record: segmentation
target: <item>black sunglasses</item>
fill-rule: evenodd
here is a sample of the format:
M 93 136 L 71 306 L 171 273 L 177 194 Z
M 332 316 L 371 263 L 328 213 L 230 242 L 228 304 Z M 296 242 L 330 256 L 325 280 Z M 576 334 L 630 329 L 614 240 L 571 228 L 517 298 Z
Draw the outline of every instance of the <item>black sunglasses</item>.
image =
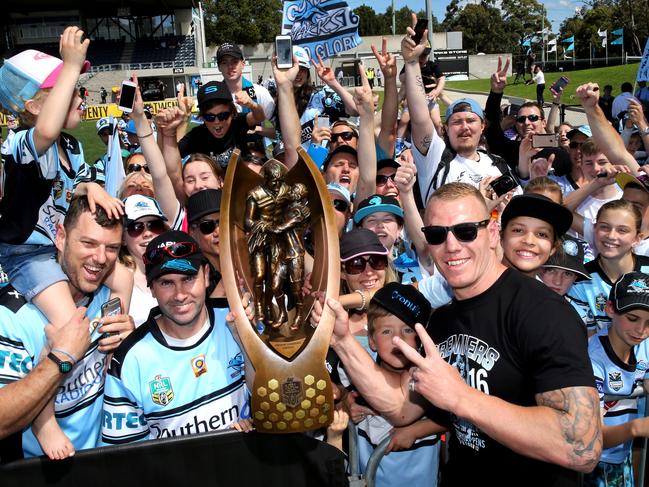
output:
M 198 228 L 203 235 L 208 235 L 214 232 L 216 228 L 217 228 L 219 224 L 219 220 L 215 219 L 204 219 L 197 223 L 193 223 L 192 226 L 194 228 Z
M 137 221 L 129 223 L 126 227 L 127 232 L 130 237 L 136 238 L 142 234 L 146 229 L 155 234 L 160 234 L 165 231 L 166 227 L 165 223 L 162 220 L 156 219 L 151 221 L 143 222 Z
M 204 120 L 208 122 L 213 122 L 216 120 L 218 120 L 222 122 L 228 120 L 231 116 L 232 115 L 230 111 L 225 111 L 227 112 L 222 112 L 215 114 L 209 113 L 205 113 L 201 115 Z
M 333 201 L 333 205 L 335 209 L 339 212 L 344 213 L 349 209 L 350 205 L 347 201 L 338 199 L 334 199 Z
M 427 241 L 431 245 L 440 245 L 446 241 L 448 232 L 451 231 L 457 240 L 463 242 L 470 242 L 476 240 L 479 229 L 487 226 L 490 220 L 487 219 L 479 222 L 471 222 L 461 223 L 450 226 L 426 226 L 421 229 Z
M 388 261 L 387 255 L 379 255 L 373 254 L 366 257 L 359 256 L 344 262 L 343 266 L 346 273 L 352 275 L 360 274 L 365 271 L 367 264 L 369 264 L 371 268 L 378 271 L 383 270 L 387 267 Z
M 524 123 L 527 119 L 531 122 L 535 122 L 539 120 L 541 116 L 534 114 L 533 114 L 525 116 L 525 115 L 518 116 L 515 121 L 519 123 Z
M 129 174 L 135 172 L 140 172 L 138 171 L 143 170 L 147 173 L 151 173 L 147 165 L 136 164 L 132 164 L 127 166 L 127 174 Z
M 571 149 L 575 149 L 580 148 L 583 144 L 583 142 L 581 142 L 571 141 L 570 143 L 569 141 L 569 146 Z
M 390 180 L 394 183 L 396 175 L 396 173 L 395 173 L 391 175 L 377 175 L 376 178 L 376 185 L 379 186 L 383 186 L 387 184 L 389 179 Z
M 349 141 L 358 136 L 353 132 L 344 132 L 342 133 L 336 134 L 332 134 L 331 137 L 331 142 L 335 143 L 336 142 L 338 141 L 338 137 L 345 141 Z
M 144 264 L 156 265 L 161 263 L 165 258 L 165 254 L 166 254 L 174 258 L 182 258 L 197 252 L 196 246 L 191 242 L 178 242 L 170 244 L 157 248 L 153 249 L 145 253 L 143 257 Z

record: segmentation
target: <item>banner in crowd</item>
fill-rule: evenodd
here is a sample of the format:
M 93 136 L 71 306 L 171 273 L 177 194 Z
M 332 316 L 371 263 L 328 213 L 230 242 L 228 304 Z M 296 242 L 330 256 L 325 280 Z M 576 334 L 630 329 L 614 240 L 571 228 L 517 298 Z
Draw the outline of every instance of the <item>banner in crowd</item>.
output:
M 363 41 L 358 34 L 359 18 L 348 6 L 345 1 L 333 0 L 284 0 L 283 5 L 282 34 L 291 36 L 294 45 L 298 45 L 306 49 L 310 57 L 317 59 L 318 54 L 324 59 L 354 48 Z
M 117 108 L 117 104 L 112 103 L 110 104 L 90 105 L 86 106 L 83 118 L 85 120 L 98 120 L 98 119 L 111 116 L 116 117 L 122 117 L 122 112 Z M 149 107 L 153 115 L 157 114 L 157 112 L 165 108 L 177 106 L 177 98 L 169 98 L 161 101 L 153 101 L 145 102 L 145 107 Z
M 645 46 L 640 64 L 638 70 L 637 74 L 636 81 L 649 81 L 649 40 L 648 38 Z

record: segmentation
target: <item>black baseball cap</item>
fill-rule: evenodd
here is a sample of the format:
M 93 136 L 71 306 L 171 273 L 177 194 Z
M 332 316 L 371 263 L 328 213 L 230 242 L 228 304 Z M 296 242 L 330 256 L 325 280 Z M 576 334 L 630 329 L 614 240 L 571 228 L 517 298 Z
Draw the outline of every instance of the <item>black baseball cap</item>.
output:
M 384 309 L 397 317 L 409 326 L 414 328 L 415 324 L 419 323 L 426 327 L 431 311 L 431 306 L 427 299 L 413 286 L 393 282 L 387 284 L 377 291 L 372 298 L 370 304 L 374 304 Z
M 343 153 L 353 155 L 357 160 L 358 156 L 357 150 L 352 147 L 348 145 L 339 145 L 335 150 L 331 151 L 325 160 L 322 166 L 322 170 L 325 171 L 328 165 L 331 160 L 336 154 Z
M 612 287 L 608 299 L 612 302 L 615 312 L 625 312 L 634 309 L 644 309 L 649 310 L 649 275 L 639 272 L 631 272 L 623 275 Z
M 199 109 L 202 109 L 206 103 L 214 101 L 225 103 L 232 103 L 232 95 L 229 89 L 225 83 L 220 81 L 211 81 L 202 86 L 198 91 L 197 97 Z
M 149 242 L 144 255 L 146 282 L 150 286 L 152 281 L 166 274 L 173 274 L 196 275 L 199 271 L 201 266 L 208 261 L 200 251 L 199 244 L 191 236 L 184 232 L 175 230 L 171 230 L 161 234 Z
M 501 219 L 501 228 L 505 229 L 509 221 L 514 218 L 521 216 L 532 217 L 547 222 L 553 227 L 556 240 L 564 235 L 570 228 L 573 217 L 572 212 L 565 207 L 554 202 L 548 198 L 542 195 L 531 193 L 514 196 L 504 209 Z
M 230 43 L 223 43 L 218 48 L 216 56 L 217 60 L 217 64 L 220 64 L 224 56 L 228 55 L 242 60 L 245 59 L 242 52 L 238 45 Z
M 187 203 L 187 210 L 188 222 L 192 223 L 206 215 L 213 213 L 220 212 L 220 208 L 222 193 L 221 189 L 204 189 L 206 190 L 198 191 L 190 196 Z
M 394 160 L 395 159 L 385 158 L 387 159 L 382 159 L 377 162 L 377 171 L 387 167 L 398 169 L 401 165 L 398 161 Z
M 379 255 L 388 255 L 388 250 L 384 247 L 375 233 L 365 228 L 357 228 L 343 234 L 340 241 L 340 255 L 341 263 L 362 255 L 372 254 Z
M 561 248 L 554 253 L 542 267 L 545 268 L 558 268 L 575 273 L 577 276 L 576 282 L 587 280 L 591 280 L 591 277 L 584 265 L 584 242 L 576 239 L 568 235 L 564 235 L 561 244 Z

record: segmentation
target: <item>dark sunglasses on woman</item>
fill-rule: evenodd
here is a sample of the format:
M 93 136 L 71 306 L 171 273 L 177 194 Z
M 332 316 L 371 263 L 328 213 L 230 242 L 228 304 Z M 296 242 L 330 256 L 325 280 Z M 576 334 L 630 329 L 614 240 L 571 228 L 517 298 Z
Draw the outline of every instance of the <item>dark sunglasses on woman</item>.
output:
M 395 172 L 394 174 L 388 175 L 377 175 L 376 178 L 376 185 L 379 186 L 383 186 L 387 184 L 390 179 L 394 185 L 396 174 Z
M 166 224 L 161 220 L 158 219 L 154 220 L 144 222 L 138 221 L 129 223 L 126 227 L 127 232 L 130 237 L 135 238 L 139 237 L 146 229 L 155 234 L 160 234 L 166 230 Z
M 346 261 L 343 263 L 344 269 L 347 274 L 354 275 L 360 274 L 365 271 L 367 265 L 369 264 L 371 268 L 378 271 L 383 270 L 387 267 L 388 261 L 387 255 L 382 255 L 373 254 L 366 256 L 359 256 Z
M 140 172 L 138 171 L 143 170 L 147 173 L 151 173 L 148 167 L 148 165 L 133 164 L 129 165 L 128 165 L 126 173 L 129 174 L 135 172 Z

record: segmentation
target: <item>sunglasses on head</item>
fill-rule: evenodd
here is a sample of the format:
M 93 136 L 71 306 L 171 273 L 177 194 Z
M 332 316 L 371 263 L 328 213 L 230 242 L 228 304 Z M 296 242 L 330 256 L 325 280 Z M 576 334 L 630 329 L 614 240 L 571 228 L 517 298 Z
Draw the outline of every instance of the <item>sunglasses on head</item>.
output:
M 140 170 L 144 170 L 145 172 L 150 173 L 150 171 L 147 165 L 136 164 L 132 164 L 127 166 L 127 174 L 129 174 L 135 172 L 139 172 Z
M 356 134 L 353 132 L 344 132 L 342 133 L 336 134 L 332 134 L 331 137 L 331 142 L 333 143 L 337 142 L 340 137 L 343 141 L 349 141 L 356 137 Z
M 354 275 L 360 274 L 365 271 L 367 264 L 369 264 L 371 268 L 378 271 L 383 270 L 387 267 L 388 261 L 387 255 L 380 255 L 372 254 L 366 257 L 359 256 L 344 262 L 344 269 L 347 274 Z
M 344 213 L 349 209 L 350 205 L 347 201 L 338 199 L 334 199 L 332 203 L 333 203 L 334 208 L 339 212 Z
M 426 226 L 421 228 L 427 241 L 431 245 L 439 245 L 445 242 L 449 231 L 451 231 L 457 240 L 463 242 L 470 242 L 476 240 L 479 229 L 487 226 L 490 220 L 488 219 L 478 222 L 471 222 L 461 223 L 450 226 Z
M 198 228 L 200 232 L 204 235 L 208 235 L 214 232 L 216 228 L 217 228 L 219 224 L 219 220 L 215 219 L 204 219 L 197 223 L 193 223 L 192 226 L 194 228 Z
M 391 175 L 377 175 L 376 178 L 376 185 L 378 186 L 382 186 L 387 184 L 389 179 L 390 180 L 394 183 L 396 175 L 396 173 L 395 173 Z
M 165 224 L 162 220 L 156 219 L 154 220 L 143 222 L 137 221 L 129 223 L 126 227 L 127 232 L 130 237 L 135 238 L 141 235 L 146 229 L 155 234 L 161 234 L 166 228 Z
M 571 149 L 575 149 L 580 148 L 583 144 L 583 142 L 581 142 L 571 141 L 570 143 L 569 141 L 569 146 Z
M 144 264 L 156 265 L 161 263 L 165 258 L 165 254 L 166 254 L 174 258 L 182 258 L 197 252 L 198 250 L 192 242 L 178 242 L 153 249 L 145 253 L 143 257 Z
M 223 122 L 229 119 L 232 115 L 230 111 L 225 111 L 227 112 L 222 112 L 215 114 L 210 113 L 206 113 L 202 114 L 202 116 L 203 120 L 209 122 L 213 122 L 216 120 Z
M 531 122 L 537 122 L 540 118 L 540 116 L 535 114 L 531 114 L 531 115 L 524 116 L 526 115 L 521 115 L 516 118 L 516 122 L 520 123 L 524 123 L 527 119 Z

